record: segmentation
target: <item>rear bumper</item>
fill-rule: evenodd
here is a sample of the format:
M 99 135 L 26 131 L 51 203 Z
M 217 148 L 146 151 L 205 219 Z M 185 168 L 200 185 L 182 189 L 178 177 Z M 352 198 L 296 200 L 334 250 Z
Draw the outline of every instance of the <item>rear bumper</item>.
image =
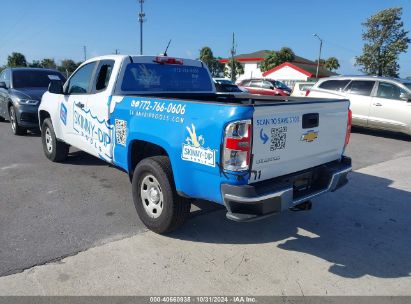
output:
M 221 187 L 224 203 L 227 209 L 227 218 L 237 221 L 249 221 L 275 214 L 293 207 L 327 192 L 333 192 L 348 183 L 347 175 L 352 170 L 351 159 L 347 157 L 343 157 L 341 161 L 335 161 L 324 165 L 299 172 L 282 177 L 273 179 L 250 185 L 242 185 L 242 186 L 223 184 Z M 303 180 L 307 181 L 307 185 L 302 189 L 295 186 Z

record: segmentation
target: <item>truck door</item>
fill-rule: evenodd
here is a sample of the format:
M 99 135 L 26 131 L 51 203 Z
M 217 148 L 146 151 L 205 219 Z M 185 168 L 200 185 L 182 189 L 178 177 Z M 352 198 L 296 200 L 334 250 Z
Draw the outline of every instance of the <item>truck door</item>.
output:
M 85 151 L 91 154 L 101 158 L 108 162 L 112 162 L 112 122 L 109 121 L 110 110 L 109 112 L 109 103 L 111 96 L 111 92 L 108 88 L 115 62 L 114 60 L 103 60 L 98 62 L 91 86 L 91 93 L 86 101 L 83 111 L 89 123 L 89 128 L 90 132 L 88 132 L 89 137 L 86 141 L 86 146 Z
M 60 117 L 66 117 L 62 120 L 63 122 L 62 131 L 64 140 L 71 145 L 85 151 L 87 146 L 86 142 L 90 136 L 91 128 L 90 121 L 87 117 L 86 108 L 87 101 L 91 92 L 91 85 L 97 64 L 97 62 L 92 62 L 83 66 L 75 72 L 67 82 L 64 89 L 66 93 L 63 100 L 60 105 Z

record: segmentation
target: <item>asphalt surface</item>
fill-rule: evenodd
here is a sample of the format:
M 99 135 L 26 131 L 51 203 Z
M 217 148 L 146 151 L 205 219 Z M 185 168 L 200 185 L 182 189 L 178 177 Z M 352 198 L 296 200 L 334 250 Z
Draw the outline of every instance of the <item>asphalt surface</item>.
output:
M 127 174 L 110 166 L 98 159 L 78 151 L 72 152 L 67 162 L 63 164 L 52 163 L 44 157 L 39 135 L 35 134 L 19 137 L 12 135 L 8 122 L 0 124 L 0 277 L 20 272 L 32 267 L 61 259 L 92 247 L 138 234 L 146 230 L 138 218 L 131 200 L 131 187 Z M 411 155 L 411 137 L 388 132 L 378 132 L 355 128 L 347 154 L 353 157 L 355 169 L 402 157 Z M 193 228 L 205 218 L 200 212 L 198 216 L 193 216 L 190 220 L 190 224 L 178 232 L 179 238 L 190 238 Z M 200 202 L 199 207 L 205 209 L 204 214 L 219 209 Z M 220 211 L 214 215 L 220 218 L 216 222 L 225 223 L 224 212 Z

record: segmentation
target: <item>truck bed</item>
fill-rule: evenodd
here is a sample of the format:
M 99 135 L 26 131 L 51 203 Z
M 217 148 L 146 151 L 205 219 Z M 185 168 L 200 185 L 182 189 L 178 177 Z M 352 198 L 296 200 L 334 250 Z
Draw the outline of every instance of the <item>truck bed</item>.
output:
M 237 95 L 227 94 L 203 93 L 158 93 L 152 94 L 128 95 L 126 96 L 140 96 L 158 98 L 171 98 L 176 100 L 196 102 L 196 101 L 203 102 L 223 102 L 227 104 L 232 104 L 253 105 L 258 106 L 279 105 L 285 102 L 292 104 L 321 103 L 340 102 L 344 100 L 340 99 L 335 99 L 315 98 L 301 97 L 289 96 L 291 97 L 277 96 L 260 96 L 249 94 L 245 94 L 241 97 Z

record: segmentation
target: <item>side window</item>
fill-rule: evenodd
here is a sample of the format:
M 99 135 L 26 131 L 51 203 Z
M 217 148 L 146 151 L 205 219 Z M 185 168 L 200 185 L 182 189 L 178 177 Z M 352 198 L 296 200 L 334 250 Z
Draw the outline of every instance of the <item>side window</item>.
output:
M 90 84 L 92 80 L 93 73 L 96 65 L 96 62 L 92 62 L 84 66 L 77 71 L 70 79 L 68 84 L 67 93 L 70 94 L 86 94 L 90 92 Z
M 370 96 L 373 88 L 375 84 L 375 81 L 363 81 L 357 80 L 359 81 L 354 80 L 348 85 L 345 91 L 348 93 L 357 95 Z
M 250 85 L 248 86 L 253 87 L 261 88 L 262 84 L 262 81 L 251 81 Z
M 112 72 L 114 64 L 114 60 L 107 60 L 101 62 L 97 74 L 95 89 L 97 91 L 102 91 L 106 89 L 108 85 Z
M 319 85 L 319 88 L 328 90 L 337 91 L 342 91 L 349 82 L 349 80 L 327 80 L 329 81 L 325 81 Z
M 378 87 L 377 96 L 377 97 L 382 98 L 393 99 L 397 100 L 401 100 L 400 95 L 402 92 L 406 92 L 403 90 L 395 85 L 390 83 L 380 82 Z
M 274 88 L 273 84 L 267 81 L 263 81 L 262 83 L 262 87 L 265 89 L 272 89 Z

